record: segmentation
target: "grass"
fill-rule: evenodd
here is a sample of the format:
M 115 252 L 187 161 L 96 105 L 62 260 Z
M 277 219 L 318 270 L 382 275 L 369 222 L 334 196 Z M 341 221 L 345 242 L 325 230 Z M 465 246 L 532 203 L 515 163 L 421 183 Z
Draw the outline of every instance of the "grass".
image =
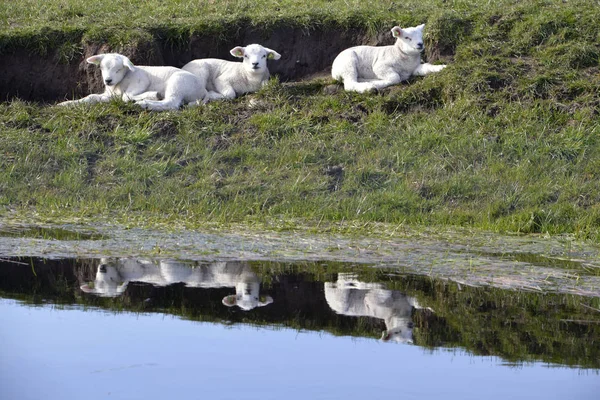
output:
M 207 34 L 223 37 L 233 34 L 242 27 L 250 26 L 265 31 L 281 26 L 296 26 L 309 30 L 333 24 L 343 27 L 363 26 L 373 31 L 380 29 L 383 24 L 399 14 L 403 16 L 405 21 L 417 22 L 410 14 L 416 7 L 421 13 L 436 6 L 430 3 L 424 6 L 415 1 L 400 6 L 384 1 L 379 1 L 369 4 L 355 0 L 323 0 L 308 2 L 292 0 L 258 2 L 241 0 L 209 1 L 151 0 L 140 4 L 125 0 L 108 1 L 58 0 L 51 1 L 29 0 L 8 6 L 8 0 L 2 0 L 7 5 L 0 8 L 0 26 L 4 34 L 0 36 L 0 52 L 24 46 L 44 53 L 48 47 L 57 46 L 71 42 L 75 36 L 83 42 L 107 42 L 115 46 L 125 47 L 139 40 L 149 39 L 145 34 L 149 33 L 174 46 L 185 44 L 191 34 Z M 65 32 L 72 34 L 69 38 L 61 37 Z M 468 2 L 457 2 L 465 7 Z
M 0 216 L 19 219 L 28 216 L 59 222 L 75 218 L 113 220 L 127 224 L 179 223 L 192 228 L 236 223 L 287 228 L 308 227 L 319 231 L 343 221 L 364 234 L 372 223 L 469 227 L 502 232 L 569 234 L 595 241 L 600 240 L 600 69 L 600 9 L 595 1 L 502 1 L 483 5 L 472 1 L 371 2 L 341 1 L 270 1 L 261 3 L 241 1 L 209 2 L 149 1 L 132 7 L 129 1 L 93 2 L 73 1 L 25 1 L 0 9 L 0 53 L 17 48 L 61 48 L 67 60 L 85 41 L 107 41 L 124 46 L 147 40 L 171 41 L 175 47 L 185 45 L 193 34 L 228 35 L 227 31 L 248 23 L 266 32 L 276 26 L 299 26 L 308 29 L 357 28 L 385 32 L 392 23 L 409 24 L 425 21 L 431 58 L 439 55 L 451 65 L 439 74 L 418 78 L 378 94 L 324 93 L 331 80 L 321 79 L 291 84 L 274 79 L 258 94 L 178 112 L 150 113 L 120 102 L 67 109 L 14 100 L 0 104 Z

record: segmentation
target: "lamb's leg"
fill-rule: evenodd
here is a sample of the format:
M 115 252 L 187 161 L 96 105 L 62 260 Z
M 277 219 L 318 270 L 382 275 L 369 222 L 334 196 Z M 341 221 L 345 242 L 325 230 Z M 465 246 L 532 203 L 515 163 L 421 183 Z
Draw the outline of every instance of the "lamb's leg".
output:
M 156 91 L 150 91 L 148 92 L 142 92 L 144 93 L 134 95 L 129 93 L 124 93 L 123 96 L 123 100 L 126 101 L 131 101 L 152 100 L 159 100 L 160 98 L 159 93 Z
M 332 66 L 332 75 L 335 79 L 342 80 L 346 91 L 366 92 L 374 89 L 373 85 L 369 82 L 361 82 L 359 76 L 357 67 L 359 63 L 358 56 L 354 51 L 351 51 L 342 56 L 338 56 Z
M 209 101 L 209 93 L 206 89 L 205 83 L 200 79 L 194 75 L 188 72 L 183 72 L 174 76 L 169 81 L 165 91 L 165 98 L 181 98 L 181 104 L 187 104 L 193 106 L 204 104 Z
M 413 73 L 413 75 L 420 76 L 424 76 L 428 74 L 438 72 L 445 68 L 447 66 L 445 65 L 434 65 L 427 63 L 423 63 L 418 66 Z
M 107 102 L 111 100 L 111 95 L 107 93 L 101 94 L 91 94 L 81 99 L 65 101 L 57 104 L 59 106 L 70 106 L 87 103 L 92 103 Z
M 207 91 L 207 93 L 206 102 L 216 100 L 222 100 L 227 98 L 222 94 L 218 92 L 214 91 Z
M 149 100 L 145 99 L 137 101 L 136 104 L 140 105 L 142 108 L 154 111 L 158 111 L 177 110 L 181 106 L 183 98 L 179 97 L 174 97 L 172 96 L 159 101 L 155 100 Z
M 222 99 L 233 99 L 236 97 L 236 93 L 232 85 L 226 82 L 221 81 L 217 79 L 214 84 L 216 90 L 215 92 L 211 91 L 208 92 L 208 96 L 211 100 Z
M 373 67 L 373 72 L 376 78 L 372 79 L 368 82 L 374 89 L 379 90 L 391 86 L 398 84 L 409 76 L 402 76 L 392 68 L 388 65 L 381 63 L 376 63 Z
M 371 85 L 371 87 L 378 90 L 391 86 L 398 84 L 402 81 L 401 76 L 396 73 L 391 71 L 386 74 L 378 75 L 382 78 L 378 79 L 374 79 L 364 83 Z
M 220 81 L 221 80 L 216 80 L 213 85 L 216 90 L 207 90 L 207 93 L 204 99 L 204 103 L 216 100 L 233 99 L 236 97 L 236 93 L 232 86 L 226 82 Z
M 344 79 L 344 89 L 347 91 L 355 91 L 361 93 L 367 92 L 376 89 L 372 83 L 370 82 L 348 82 Z

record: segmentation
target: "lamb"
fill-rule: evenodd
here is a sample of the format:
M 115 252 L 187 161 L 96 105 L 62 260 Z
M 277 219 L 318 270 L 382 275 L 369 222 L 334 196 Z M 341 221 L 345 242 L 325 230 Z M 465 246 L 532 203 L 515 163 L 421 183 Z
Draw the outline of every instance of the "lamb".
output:
M 218 262 L 207 265 L 200 265 L 192 269 L 187 265 L 177 262 L 161 261 L 160 266 L 162 275 L 168 283 L 184 282 L 189 287 L 211 288 L 228 287 L 235 287 L 236 294 L 225 296 L 222 300 L 222 304 L 228 307 L 237 306 L 246 311 L 259 307 L 265 306 L 273 302 L 273 297 L 266 295 L 260 295 L 260 278 L 253 272 L 248 263 L 242 262 Z
M 122 295 L 131 281 L 149 283 L 155 286 L 166 286 L 177 283 L 184 283 L 187 287 L 207 288 L 235 287 L 236 294 L 225 296 L 221 302 L 228 307 L 237 306 L 246 311 L 259 307 L 265 306 L 273 302 L 273 297 L 266 295 L 260 295 L 260 278 L 255 274 L 247 263 L 241 262 L 219 262 L 197 265 L 193 268 L 188 264 L 177 261 L 167 260 L 161 260 L 157 263 L 145 259 L 129 258 L 104 258 L 100 261 L 93 285 L 85 284 L 80 286 L 82 291 L 104 297 L 116 297 Z
M 358 46 L 349 48 L 341 52 L 334 60 L 332 67 L 332 78 L 343 81 L 345 91 L 363 92 L 380 89 L 397 84 L 408 79 L 413 75 L 422 76 L 442 70 L 447 65 L 434 65 L 427 63 L 421 63 L 421 53 L 424 49 L 422 36 L 424 24 L 418 26 L 403 29 L 397 26 L 391 29 L 392 35 L 396 40 L 395 45 L 377 47 L 373 46 Z
M 222 99 L 233 99 L 237 96 L 244 94 L 258 91 L 268 80 L 270 76 L 267 66 L 267 59 L 279 60 L 282 56 L 275 51 L 257 44 L 252 44 L 245 47 L 238 46 L 229 51 L 234 57 L 243 58 L 243 63 L 234 62 L 218 59 L 199 59 L 191 61 L 182 67 L 183 71 L 188 71 L 199 77 L 208 91 L 207 101 Z
M 325 282 L 325 299 L 332 310 L 339 314 L 351 316 L 366 316 L 385 320 L 386 330 L 382 334 L 381 340 L 413 344 L 413 331 L 412 312 L 413 308 L 421 308 L 416 300 L 398 291 L 386 290 L 383 285 L 376 283 L 359 282 L 353 274 L 345 273 L 340 273 L 336 282 Z
M 104 297 L 116 297 L 124 293 L 130 281 L 146 282 L 154 285 L 161 286 L 166 284 L 155 264 L 149 260 L 132 258 L 120 258 L 116 259 L 108 258 L 102 258 L 98 267 L 95 279 L 93 285 L 85 284 L 80 287 L 82 291 Z
M 207 96 L 206 88 L 196 76 L 190 73 L 174 67 L 159 66 L 135 66 L 126 56 L 116 53 L 108 53 L 89 57 L 86 62 L 100 66 L 105 87 L 104 94 L 91 94 L 81 99 L 61 102 L 59 106 L 67 106 L 85 103 L 107 102 L 113 97 L 118 97 L 126 101 L 134 101 L 142 107 L 152 110 L 171 110 L 179 108 L 183 103 L 197 103 L 204 100 Z

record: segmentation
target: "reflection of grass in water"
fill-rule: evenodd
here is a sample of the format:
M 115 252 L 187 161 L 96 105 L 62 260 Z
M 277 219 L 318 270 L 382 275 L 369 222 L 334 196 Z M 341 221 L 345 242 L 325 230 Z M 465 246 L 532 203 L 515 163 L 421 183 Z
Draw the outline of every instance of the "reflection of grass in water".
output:
M 596 310 L 600 304 L 600 298 L 587 298 L 571 295 L 529 293 L 503 290 L 492 288 L 474 288 L 439 282 L 430 282 L 433 287 L 426 304 L 436 310 L 436 316 L 432 319 L 419 313 L 415 316 L 417 326 L 424 329 L 415 330 L 416 341 L 421 344 L 431 346 L 443 345 L 451 347 L 457 346 L 464 347 L 477 354 L 488 355 L 498 355 L 510 361 L 517 361 L 541 359 L 562 364 L 600 367 L 600 352 L 595 343 L 600 334 L 600 313 Z
M 160 312 L 191 320 L 229 324 L 247 324 L 272 328 L 323 331 L 336 335 L 363 337 L 379 339 L 384 326 L 381 320 L 366 317 L 354 318 L 335 314 L 326 303 L 323 292 L 323 282 L 336 280 L 339 272 L 355 271 L 361 281 L 382 283 L 387 289 L 400 291 L 417 299 L 422 306 L 432 308 L 434 313 L 424 310 L 415 310 L 413 314 L 415 344 L 428 347 L 462 347 L 475 354 L 499 356 L 511 362 L 540 360 L 566 365 L 600 368 L 600 348 L 596 345 L 600 332 L 600 299 L 570 295 L 534 293 L 502 290 L 490 287 L 476 288 L 416 275 L 393 275 L 390 270 L 382 270 L 340 263 L 254 263 L 253 268 L 263 279 L 262 294 L 269 294 L 276 300 L 273 304 L 247 312 L 222 306 L 221 300 L 232 293 L 232 288 L 201 290 L 185 287 L 182 283 L 160 288 L 145 284 L 131 283 L 122 297 L 114 298 L 102 298 L 80 293 L 79 284 L 89 279 L 94 269 L 71 260 L 62 262 L 33 260 L 38 277 L 33 277 L 29 268 L 4 262 L 0 263 L 0 296 L 18 299 L 32 304 L 55 303 L 66 305 L 78 304 L 86 308 L 139 313 Z

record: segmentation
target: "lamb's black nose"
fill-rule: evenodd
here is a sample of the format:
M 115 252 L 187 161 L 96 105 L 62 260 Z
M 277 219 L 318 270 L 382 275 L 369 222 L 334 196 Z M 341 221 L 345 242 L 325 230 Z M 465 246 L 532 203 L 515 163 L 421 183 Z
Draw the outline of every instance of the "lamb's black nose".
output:
M 112 79 L 105 79 L 105 83 L 108 85 L 110 85 L 112 83 Z
M 99 272 L 104 273 L 108 272 L 107 271 L 107 269 L 106 265 L 100 265 L 99 268 Z
M 417 48 L 419 49 L 423 49 L 423 43 L 417 43 Z

